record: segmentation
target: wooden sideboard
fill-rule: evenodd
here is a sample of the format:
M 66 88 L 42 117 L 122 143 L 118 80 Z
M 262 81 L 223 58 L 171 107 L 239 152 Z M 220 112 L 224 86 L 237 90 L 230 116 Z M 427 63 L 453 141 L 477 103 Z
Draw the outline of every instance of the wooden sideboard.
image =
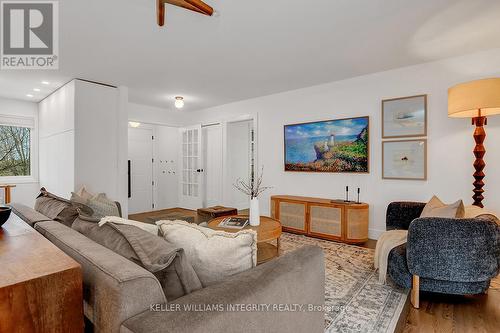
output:
M 82 291 L 82 274 L 80 265 L 14 214 L 13 212 L 9 219 L 0 229 L 0 332 L 24 332 L 28 333 L 57 332 L 83 332 L 84 325 Z
M 369 213 L 369 205 L 365 203 L 345 202 L 341 200 L 334 200 L 317 198 L 283 195 L 271 196 L 271 216 L 281 222 L 283 227 L 283 231 L 331 240 L 354 244 L 365 243 L 368 239 Z

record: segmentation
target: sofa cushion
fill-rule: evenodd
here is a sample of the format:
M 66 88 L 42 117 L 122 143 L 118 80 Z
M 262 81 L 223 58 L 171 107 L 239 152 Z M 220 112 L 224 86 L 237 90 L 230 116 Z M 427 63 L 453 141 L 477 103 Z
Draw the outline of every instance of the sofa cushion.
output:
M 182 221 L 159 221 L 157 223 L 164 238 L 168 242 L 184 249 L 203 286 L 207 286 L 219 282 L 227 277 L 255 267 L 257 259 L 257 233 L 253 230 L 243 230 L 236 233 L 230 233 L 222 231 L 217 231 L 207 228 L 202 227 Z
M 420 216 L 421 217 L 430 217 L 453 218 L 463 218 L 465 215 L 465 210 L 464 205 L 462 200 L 459 200 L 454 203 L 448 205 L 443 203 L 437 196 L 433 196 L 431 200 L 426 204 Z
M 77 209 L 79 209 L 89 215 L 93 214 L 92 209 L 85 205 L 80 203 L 75 203 L 55 195 L 42 188 L 35 202 L 35 210 L 51 219 L 70 227 L 79 214 Z
M 13 212 L 25 222 L 29 224 L 33 228 L 36 223 L 46 221 L 50 221 L 51 219 L 44 215 L 38 212 L 33 209 L 22 204 L 16 203 L 15 203 L 11 205 Z
M 46 221 L 35 224 L 35 229 L 63 251 L 79 263 L 82 267 L 83 283 L 84 309 L 86 317 L 93 323 L 95 332 L 118 332 L 122 323 L 129 318 L 149 309 L 151 304 L 166 304 L 166 299 L 159 282 L 150 272 L 108 249 L 100 245 L 74 230 L 54 221 Z
M 99 226 L 99 220 L 83 216 L 79 216 L 73 224 L 72 228 L 98 243 L 104 246 L 146 269 L 157 277 L 161 284 L 166 297 L 170 301 L 190 293 L 193 291 L 201 288 L 201 284 L 195 272 L 189 263 L 182 249 L 177 248 L 169 244 L 159 237 L 134 226 L 109 223 Z

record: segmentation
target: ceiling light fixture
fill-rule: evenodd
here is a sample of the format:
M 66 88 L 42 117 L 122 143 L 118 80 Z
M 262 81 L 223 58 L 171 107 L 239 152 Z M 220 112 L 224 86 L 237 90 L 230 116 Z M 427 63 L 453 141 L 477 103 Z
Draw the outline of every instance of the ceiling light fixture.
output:
M 193 11 L 209 16 L 212 16 L 214 13 L 214 9 L 210 6 L 200 0 L 156 0 L 157 4 L 157 22 L 159 26 L 164 26 L 165 22 L 165 4 L 169 4 L 184 8 Z
M 134 128 L 138 128 L 141 124 L 140 122 L 136 122 L 130 121 L 129 123 L 130 127 Z
M 33 91 L 38 92 L 40 92 L 42 90 L 38 88 L 34 88 Z
M 51 83 L 48 81 L 42 81 L 41 83 L 45 85 L 49 85 Z
M 184 107 L 185 101 L 184 103 L 184 98 L 180 96 L 176 96 L 178 97 L 175 97 L 175 107 L 178 109 L 180 109 Z
M 31 94 L 26 94 L 26 97 L 31 98 L 33 98 L 35 96 Z

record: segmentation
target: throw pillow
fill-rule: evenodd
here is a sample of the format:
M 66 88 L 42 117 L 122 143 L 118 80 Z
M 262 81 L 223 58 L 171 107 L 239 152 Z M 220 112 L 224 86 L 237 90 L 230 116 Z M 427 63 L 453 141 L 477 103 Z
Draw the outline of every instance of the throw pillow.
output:
M 497 213 L 487 209 L 472 205 L 470 206 L 465 207 L 465 214 L 464 218 L 476 218 L 489 217 L 493 219 L 498 224 L 500 224 L 500 221 L 498 217 L 499 216 Z
M 433 196 L 431 200 L 427 203 L 422 212 L 420 217 L 430 217 L 453 218 L 463 218 L 465 215 L 465 210 L 464 205 L 462 200 L 458 200 L 458 201 L 452 204 L 447 205 L 442 202 L 437 196 Z
M 218 231 L 202 227 L 182 221 L 157 221 L 161 233 L 167 242 L 184 249 L 189 261 L 192 265 L 204 287 L 218 282 L 230 276 L 247 270 L 256 266 L 257 256 L 257 233 L 253 230 L 243 230 L 236 233 L 230 233 L 222 231 Z
M 94 194 L 93 194 L 88 191 L 87 191 L 85 186 L 82 186 L 75 194 L 82 198 L 83 199 L 87 201 L 88 200 L 94 196 Z
M 134 226 L 128 225 L 119 225 L 107 222 L 101 228 L 98 223 L 101 220 L 94 218 L 81 215 L 73 223 L 72 228 L 76 230 L 95 242 L 130 260 L 154 274 L 161 284 L 166 297 L 169 302 L 201 288 L 202 286 L 195 272 L 189 262 L 183 250 L 169 244 L 159 237 Z
M 100 218 L 107 216 L 120 216 L 119 210 L 116 203 L 112 200 L 108 199 L 104 193 L 99 194 L 94 196 L 88 200 L 88 205 L 94 212 L 94 216 Z
M 49 192 L 44 188 L 42 188 L 35 202 L 35 210 L 51 219 L 64 224 L 70 227 L 79 214 L 78 209 L 89 215 L 93 214 L 92 209 L 85 205 L 80 203 L 73 202 L 57 196 Z

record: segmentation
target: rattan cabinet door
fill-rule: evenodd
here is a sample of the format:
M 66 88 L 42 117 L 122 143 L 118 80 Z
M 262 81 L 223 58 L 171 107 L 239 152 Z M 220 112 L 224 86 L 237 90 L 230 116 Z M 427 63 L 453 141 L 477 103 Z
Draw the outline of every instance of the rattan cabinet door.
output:
M 309 230 L 310 234 L 315 234 L 321 236 L 333 237 L 340 239 L 342 238 L 342 207 L 330 206 L 310 205 L 310 213 L 309 217 L 310 221 Z
M 304 232 L 306 232 L 306 203 L 299 203 L 283 201 L 280 201 L 279 208 L 279 219 L 283 227 Z

